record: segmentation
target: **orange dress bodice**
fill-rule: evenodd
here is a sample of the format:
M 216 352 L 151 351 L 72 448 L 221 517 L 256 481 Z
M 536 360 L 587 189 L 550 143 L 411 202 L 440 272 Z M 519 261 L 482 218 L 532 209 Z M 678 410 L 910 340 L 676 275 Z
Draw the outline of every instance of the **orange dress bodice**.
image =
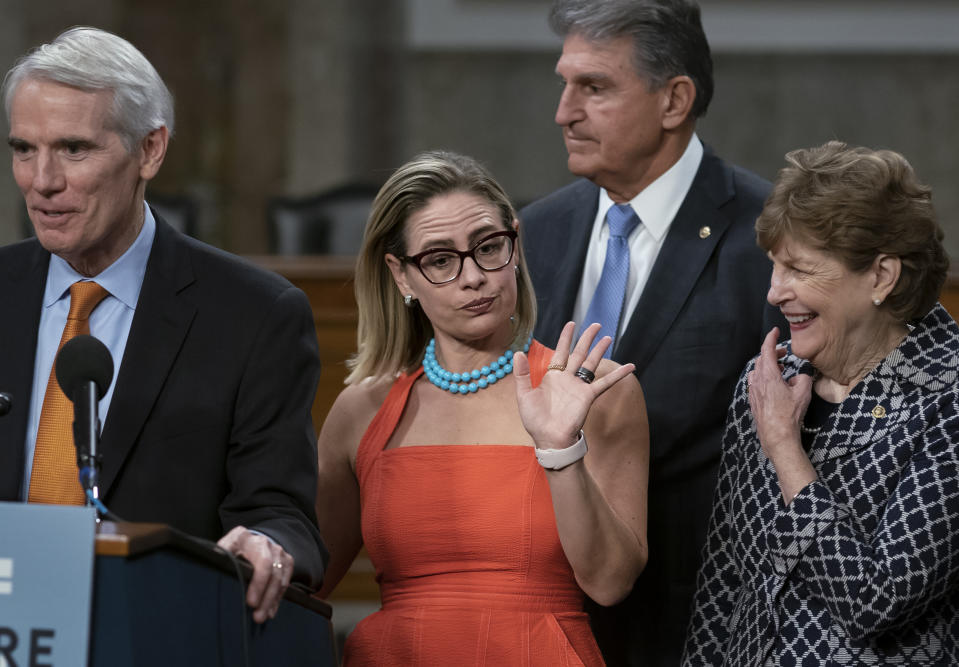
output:
M 559 541 L 548 482 L 530 446 L 508 444 L 407 446 L 385 449 L 405 407 L 413 383 L 423 374 L 422 370 L 398 378 L 360 443 L 355 466 L 361 490 L 362 534 L 381 589 L 382 609 L 362 620 L 347 640 L 344 657 L 346 665 L 499 665 L 603 665 L 602 658 L 583 610 L 583 596 Z M 534 341 L 529 354 L 534 385 L 542 378 L 552 352 Z

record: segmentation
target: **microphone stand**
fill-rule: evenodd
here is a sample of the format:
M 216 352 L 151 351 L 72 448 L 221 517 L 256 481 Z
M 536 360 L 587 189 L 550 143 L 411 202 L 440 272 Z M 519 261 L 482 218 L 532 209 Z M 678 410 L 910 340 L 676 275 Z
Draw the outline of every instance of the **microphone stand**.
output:
M 99 452 L 100 423 L 98 413 L 97 385 L 92 379 L 78 385 L 73 400 L 76 411 L 73 425 L 74 441 L 77 452 L 77 463 L 80 483 L 85 493 L 85 503 L 88 507 L 94 505 L 90 497 L 86 495 L 86 491 L 90 491 L 94 499 L 99 499 L 99 475 L 101 456 Z M 100 520 L 98 511 L 97 520 L 98 524 Z

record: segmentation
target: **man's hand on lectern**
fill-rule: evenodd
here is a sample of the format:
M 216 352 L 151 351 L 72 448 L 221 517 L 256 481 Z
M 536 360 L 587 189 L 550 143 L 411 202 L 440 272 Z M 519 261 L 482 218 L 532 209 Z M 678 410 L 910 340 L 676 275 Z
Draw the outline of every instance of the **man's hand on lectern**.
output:
M 282 547 L 265 535 L 251 531 L 243 526 L 236 526 L 217 542 L 219 546 L 237 555 L 243 556 L 253 566 L 253 575 L 247 589 L 246 602 L 253 610 L 253 618 L 255 622 L 262 623 L 275 616 L 284 593 L 290 582 L 293 572 L 294 559 Z

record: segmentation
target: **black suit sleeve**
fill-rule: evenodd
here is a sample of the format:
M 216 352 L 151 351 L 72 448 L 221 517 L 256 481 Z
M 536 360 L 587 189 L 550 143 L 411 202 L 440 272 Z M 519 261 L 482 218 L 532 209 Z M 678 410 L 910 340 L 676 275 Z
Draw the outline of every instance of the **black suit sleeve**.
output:
M 316 443 L 310 412 L 319 377 L 320 365 L 311 308 L 303 292 L 291 286 L 279 294 L 257 333 L 238 386 L 226 463 L 229 490 L 220 507 L 220 515 L 225 533 L 238 524 L 257 530 L 271 537 L 295 558 L 295 578 L 319 585 L 327 557 L 316 523 L 314 506 L 317 477 Z

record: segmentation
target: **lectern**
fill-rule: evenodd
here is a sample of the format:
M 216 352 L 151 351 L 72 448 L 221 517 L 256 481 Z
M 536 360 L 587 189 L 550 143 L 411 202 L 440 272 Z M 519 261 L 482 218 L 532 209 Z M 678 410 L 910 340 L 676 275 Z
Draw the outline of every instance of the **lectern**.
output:
M 330 606 L 293 585 L 288 590 L 276 616 L 260 626 L 254 623 L 244 601 L 245 583 L 241 583 L 233 560 L 204 543 L 164 525 L 102 522 L 97 532 L 90 651 L 90 667 L 195 665 L 204 667 L 273 665 L 336 666 Z M 248 577 L 251 568 L 244 563 L 242 576 Z

